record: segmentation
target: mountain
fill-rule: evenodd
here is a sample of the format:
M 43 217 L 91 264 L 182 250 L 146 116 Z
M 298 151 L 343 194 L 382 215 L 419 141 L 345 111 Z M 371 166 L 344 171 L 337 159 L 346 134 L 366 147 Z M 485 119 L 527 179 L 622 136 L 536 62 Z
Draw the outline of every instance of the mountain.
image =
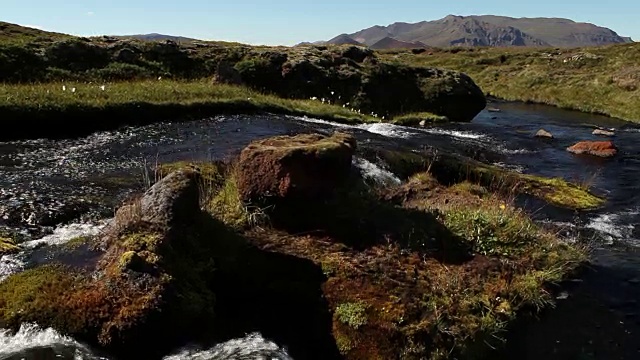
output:
M 146 41 L 163 41 L 170 40 L 176 42 L 188 42 L 199 41 L 201 40 L 186 37 L 169 35 L 155 33 L 146 34 L 126 35 L 112 36 L 118 38 L 125 38 L 141 40 Z
M 398 40 L 391 37 L 385 37 L 369 47 L 374 50 L 393 49 L 397 49 L 410 48 L 408 49 L 417 48 L 427 48 L 428 46 L 423 43 L 419 42 L 407 42 Z
M 353 39 L 353 38 L 346 34 L 342 34 L 337 36 L 326 42 L 326 44 L 335 45 L 363 45 L 363 44 Z
M 622 37 L 612 30 L 587 23 L 579 23 L 568 19 L 554 18 L 515 18 L 491 15 L 473 16 L 460 16 L 450 15 L 439 20 L 410 23 L 399 22 L 386 26 L 375 26 L 350 34 L 340 35 L 352 39 L 368 46 L 372 46 L 385 38 L 389 38 L 407 43 L 414 43 L 418 42 L 431 46 L 441 47 L 458 46 L 541 46 L 570 47 L 593 46 L 629 42 L 629 38 Z

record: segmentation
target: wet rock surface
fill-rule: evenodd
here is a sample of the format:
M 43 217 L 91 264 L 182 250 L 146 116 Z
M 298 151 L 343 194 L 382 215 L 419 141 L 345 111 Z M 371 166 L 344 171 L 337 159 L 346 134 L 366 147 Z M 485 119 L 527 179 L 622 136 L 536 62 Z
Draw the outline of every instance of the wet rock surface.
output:
M 609 141 L 581 141 L 570 147 L 566 150 L 577 155 L 583 154 L 601 157 L 605 158 L 609 158 L 614 156 L 618 153 L 618 149 L 613 142 Z

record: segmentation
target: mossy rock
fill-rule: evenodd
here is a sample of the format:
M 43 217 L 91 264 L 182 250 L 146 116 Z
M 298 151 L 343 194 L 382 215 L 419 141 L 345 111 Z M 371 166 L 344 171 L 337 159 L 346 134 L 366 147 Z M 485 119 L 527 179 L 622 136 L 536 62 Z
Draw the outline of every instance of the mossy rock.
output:
M 20 248 L 12 239 L 0 237 L 0 255 L 1 255 L 18 252 Z

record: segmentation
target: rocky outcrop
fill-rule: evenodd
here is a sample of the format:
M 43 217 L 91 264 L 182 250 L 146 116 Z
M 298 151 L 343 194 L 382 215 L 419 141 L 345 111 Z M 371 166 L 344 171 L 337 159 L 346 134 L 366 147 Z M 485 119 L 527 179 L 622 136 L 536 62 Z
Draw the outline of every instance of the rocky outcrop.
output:
M 617 147 L 610 141 L 582 141 L 566 149 L 568 151 L 575 154 L 584 154 L 607 158 L 612 157 L 616 155 L 618 151 Z
M 355 139 L 351 136 L 339 132 L 330 137 L 317 134 L 305 134 L 294 136 L 280 136 L 252 142 L 241 153 L 237 169 L 238 188 L 242 198 L 248 202 L 261 202 L 268 198 L 275 199 L 317 200 L 329 195 L 350 176 L 352 158 L 356 147 Z
M 186 169 L 171 174 L 151 187 L 139 201 L 120 210 L 115 221 L 96 241 L 96 245 L 106 249 L 94 269 L 88 272 L 68 266 L 54 264 L 42 266 L 13 276 L 0 285 L 0 325 L 15 329 L 25 322 L 34 322 L 46 327 L 51 327 L 89 343 L 98 344 L 114 351 L 145 352 L 152 348 L 169 346 L 201 325 L 212 319 L 215 299 L 207 284 L 213 275 L 212 258 L 215 254 L 213 239 L 221 239 L 214 225 L 207 225 L 200 212 L 198 172 Z M 20 297 L 3 296 L 18 288 L 22 289 Z
M 230 63 L 226 61 L 222 61 L 217 65 L 215 74 L 214 75 L 214 82 L 234 85 L 238 85 L 242 84 L 242 79 L 240 74 Z
M 535 137 L 542 138 L 554 138 L 554 136 L 549 132 L 543 129 L 540 129 L 535 135 Z
M 467 75 L 453 71 L 388 64 L 382 63 L 370 49 L 354 46 L 328 48 L 308 47 L 298 49 L 297 52 L 276 53 L 272 50 L 251 52 L 235 65 L 244 84 L 262 90 L 268 90 L 284 97 L 325 99 L 327 102 L 345 105 L 365 113 L 374 113 L 388 118 L 396 114 L 418 112 L 428 112 L 447 117 L 453 121 L 470 121 L 486 106 L 486 100 L 482 91 Z

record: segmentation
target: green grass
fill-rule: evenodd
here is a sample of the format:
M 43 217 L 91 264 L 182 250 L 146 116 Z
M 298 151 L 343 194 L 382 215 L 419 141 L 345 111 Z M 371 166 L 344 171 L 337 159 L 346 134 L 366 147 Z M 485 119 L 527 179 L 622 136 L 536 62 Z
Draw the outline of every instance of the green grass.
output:
M 486 94 L 507 100 L 541 103 L 592 113 L 598 113 L 640 123 L 640 43 L 632 43 L 594 48 L 572 49 L 506 48 L 474 48 L 455 51 L 451 50 L 437 50 L 416 55 L 407 51 L 398 53 L 381 53 L 380 56 L 394 62 L 419 66 L 444 68 L 463 72 L 471 76 Z
M 399 116 L 393 118 L 391 122 L 398 125 L 411 126 L 418 126 L 423 120 L 427 124 L 435 124 L 439 123 L 448 122 L 449 120 L 447 117 L 426 112 L 419 113 L 412 113 Z
M 180 105 L 185 107 L 214 106 L 218 105 L 253 111 L 262 111 L 311 116 L 345 122 L 369 122 L 378 120 L 370 116 L 362 115 L 345 108 L 312 100 L 296 100 L 267 95 L 242 87 L 219 84 L 213 84 L 207 80 L 192 81 L 148 80 L 147 81 L 123 82 L 104 84 L 70 83 L 26 84 L 0 84 L 0 112 L 5 109 L 19 109 L 24 112 L 49 110 L 63 112 L 81 109 L 97 110 L 135 105 Z M 100 89 L 104 85 L 106 90 Z M 66 91 L 62 90 L 65 85 Z

